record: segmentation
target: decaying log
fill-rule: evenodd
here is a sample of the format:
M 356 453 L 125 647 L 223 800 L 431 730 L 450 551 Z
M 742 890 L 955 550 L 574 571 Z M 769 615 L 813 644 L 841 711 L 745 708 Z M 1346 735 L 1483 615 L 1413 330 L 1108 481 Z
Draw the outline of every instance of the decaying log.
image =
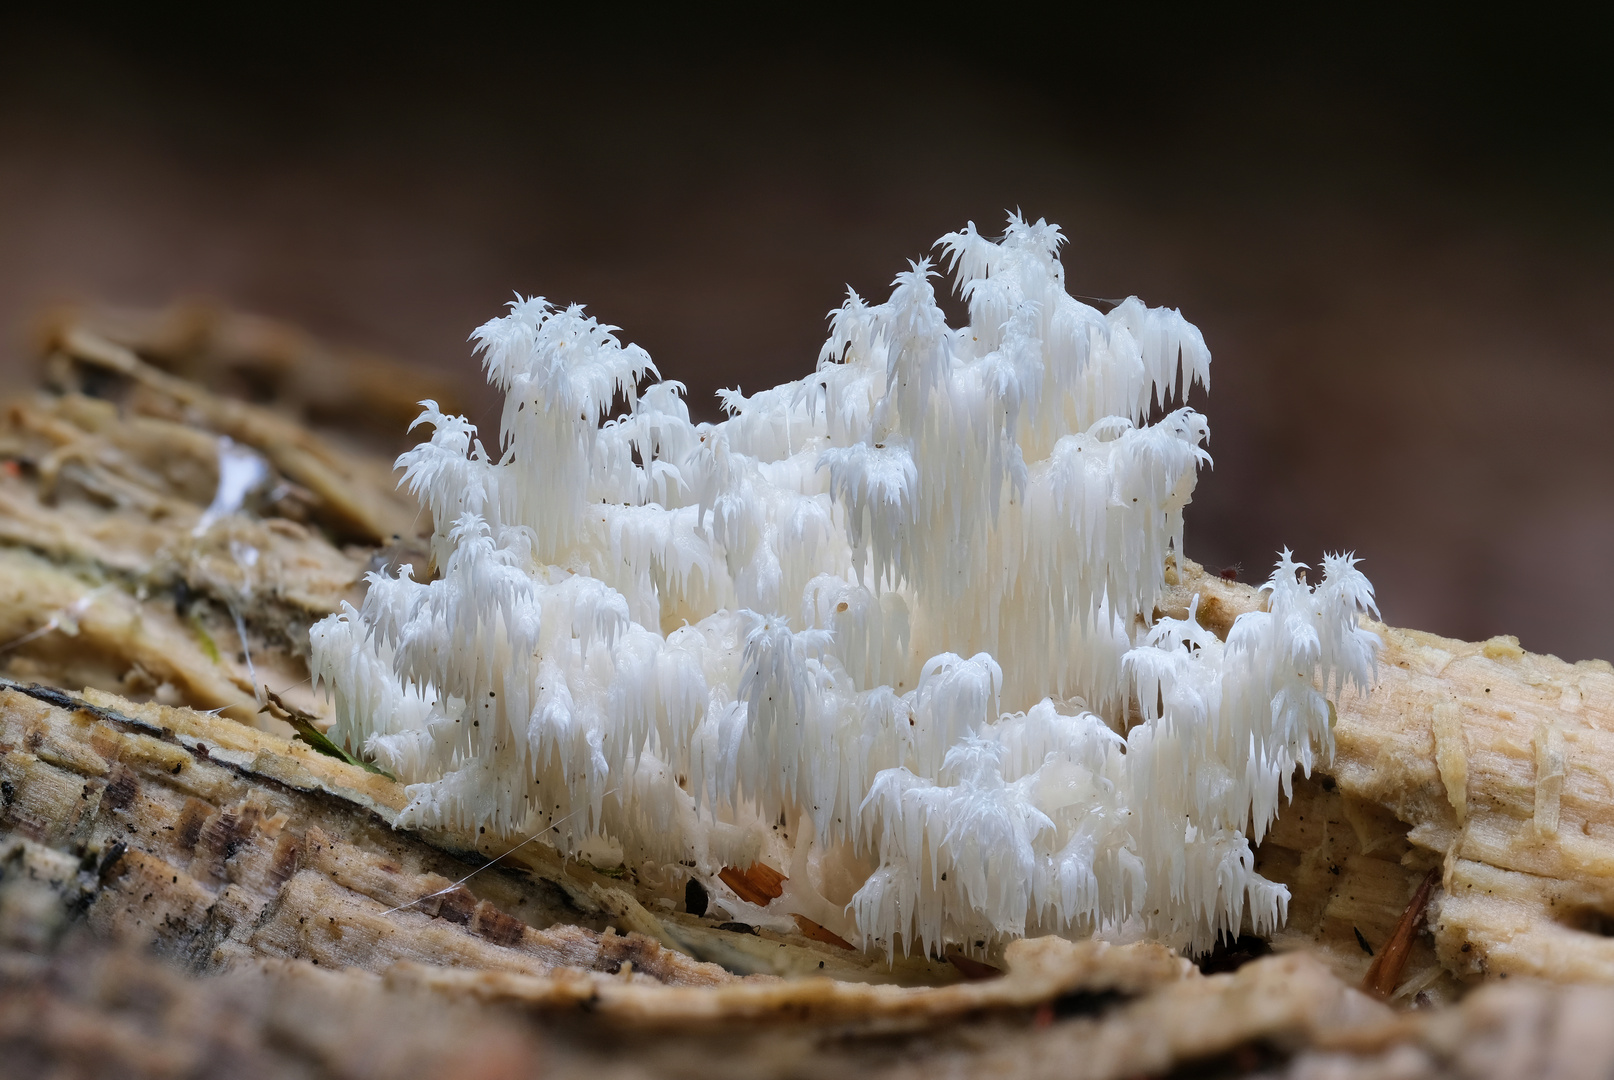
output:
M 194 419 L 222 435 L 260 450 L 283 475 L 313 494 L 312 511 L 337 535 L 378 544 L 408 528 L 416 516 L 415 508 L 396 496 L 380 476 L 343 454 L 298 423 L 267 408 L 214 394 L 194 382 L 171 375 L 141 359 L 133 350 L 79 325 L 68 325 L 52 343 L 62 361 L 89 366 L 98 373 L 127 379 L 142 411 Z
M 406 801 L 401 785 L 287 739 L 188 709 L 130 703 L 93 690 L 82 696 L 0 682 L 0 832 L 8 837 L 5 857 L 62 881 L 61 910 L 82 912 L 92 929 L 109 940 L 155 948 L 200 972 L 219 970 L 240 957 L 303 957 L 326 966 L 379 968 L 403 959 L 530 973 L 563 966 L 615 970 L 626 960 L 640 976 L 673 983 L 723 981 L 731 970 L 761 974 L 822 973 L 853 981 L 957 982 L 952 967 L 916 958 L 890 964 L 799 935 L 752 934 L 721 929 L 714 920 L 644 907 L 629 882 L 562 859 L 543 843 L 524 844 L 491 866 L 467 851 L 468 860 L 390 824 Z
M 13 1074 L 204 1075 L 682 1074 L 708 1076 L 977 1073 L 1110 1077 L 1204 1071 L 1306 1076 L 1581 1075 L 1614 1067 L 1613 989 L 1540 983 L 1614 983 L 1614 666 L 1527 655 L 1511 638 L 1471 644 L 1388 627 L 1374 693 L 1339 701 L 1335 759 L 1304 779 L 1257 850 L 1258 870 L 1291 888 L 1288 925 L 1267 943 L 1242 937 L 1198 969 L 1156 945 L 1027 940 L 992 958 L 1003 975 L 971 982 L 950 962 L 864 956 L 805 919 L 798 933 L 749 932 L 684 909 L 684 895 L 618 867 L 589 867 L 524 838 L 412 834 L 392 828 L 406 796 L 392 780 L 317 752 L 259 706 L 265 683 L 296 711 L 326 715 L 306 676 L 306 626 L 358 595 L 363 571 L 409 559 L 427 574 L 419 515 L 390 489 L 386 457 L 317 436 L 302 423 L 326 407 L 295 373 L 319 363 L 349 398 L 373 359 L 349 366 L 296 332 L 211 311 L 153 316 L 60 315 L 44 335 L 56 392 L 13 402 L 0 422 L 0 867 L 0 1056 Z M 1261 595 L 1185 561 L 1169 567 L 1165 611 L 1188 612 L 1222 635 Z M 219 435 L 253 446 L 272 472 L 247 509 L 197 530 L 219 480 Z M 729 869 L 723 888 L 778 888 L 749 870 Z M 393 412 L 421 384 L 390 368 Z M 228 398 L 236 375 L 257 388 L 254 404 Z M 1373 963 L 1384 1005 L 1359 990 Z
M 191 710 L 13 686 L 0 693 L 0 826 L 10 838 L 0 864 L 0 928 L 8 945 L 47 954 L 79 924 L 99 942 L 146 946 L 197 976 L 226 972 L 219 990 L 183 982 L 137 958 L 94 951 L 8 966 L 7 1038 L 17 1050 L 55 1060 L 83 1052 L 66 1034 L 116 1013 L 127 1006 L 102 999 L 70 963 L 158 983 L 187 1004 L 199 995 L 243 1001 L 236 1039 L 319 1044 L 328 1075 L 355 1075 L 361 1061 L 390 1061 L 383 1017 L 429 1015 L 438 1001 L 459 1030 L 473 1004 L 475 1045 L 443 1032 L 408 1060 L 455 1066 L 426 1047 L 457 1047 L 467 1061 L 481 1061 L 474 1046 L 515 1047 L 538 1055 L 544 1067 L 658 1072 L 701 1060 L 711 1073 L 799 1075 L 848 1068 L 899 1073 L 942 1068 L 1024 1075 L 1124 1076 L 1168 1071 L 1181 1064 L 1365 1076 L 1394 1063 L 1402 1076 L 1432 1075 L 1462 1062 L 1475 1075 L 1507 1075 L 1505 1063 L 1614 1063 L 1589 997 L 1532 987 L 1398 1020 L 1301 951 L 1254 961 L 1232 974 L 1205 977 L 1159 948 L 1041 940 L 1011 947 L 1004 979 L 934 988 L 863 987 L 827 978 L 784 982 L 737 978 L 638 934 L 598 933 L 635 907 L 619 881 L 536 857 L 518 874 L 496 866 L 455 887 L 474 867 L 386 823 L 403 796 L 391 781 L 276 736 Z M 172 1032 L 98 1040 L 115 1070 L 219 1052 L 213 1032 L 176 1023 Z M 343 1023 L 286 1034 L 285 992 L 336 1000 Z M 1514 1009 L 1537 1019 L 1537 1026 L 1503 1025 L 1509 1057 L 1475 1058 L 1473 1038 Z M 1360 818 L 1358 823 L 1417 852 L 1393 827 Z M 611 1031 L 633 1030 L 632 1054 Z M 404 1046 L 437 1026 L 416 1023 Z M 668 924 L 638 907 L 640 925 Z M 1332 823 L 1358 836 L 1345 811 Z
M 331 425 L 399 450 L 412 441 L 405 431 L 418 415 L 422 398 L 434 399 L 448 412 L 465 413 L 470 405 L 460 381 L 396 361 L 376 352 L 326 343 L 296 325 L 246 313 L 203 300 L 188 300 L 160 309 L 65 305 L 46 311 L 36 327 L 37 352 L 48 361 L 71 332 L 80 331 L 127 348 L 158 370 L 202 387 L 214 395 L 251 401 L 316 430 Z M 68 374 L 68 385 L 76 385 L 82 376 Z
M 475 869 L 388 825 L 383 814 L 397 803 L 396 784 L 303 747 L 212 717 L 151 705 L 121 713 L 41 688 L 0 689 L 0 785 L 8 874 L 56 882 L 63 920 L 76 912 L 101 939 L 153 949 L 200 973 L 223 969 L 239 956 L 304 958 L 324 966 L 375 969 L 403 958 L 540 974 L 556 967 L 614 970 L 627 960 L 647 977 L 673 982 L 711 983 L 732 978 L 718 967 L 695 963 L 644 938 L 599 933 L 610 917 L 589 898 L 586 881 L 556 875 L 534 888 L 496 871 L 477 876 L 477 896 L 453 882 Z
M 399 964 L 383 974 L 282 960 L 241 963 L 221 975 L 198 979 L 142 954 L 85 947 L 80 943 L 50 956 L 0 949 L 0 1058 L 11 1076 L 511 1077 L 696 1076 L 713 1078 L 978 1075 L 1077 1078 L 1259 1075 L 1326 1078 L 1521 1077 L 1563 1078 L 1605 1075 L 1614 1064 L 1614 1038 L 1605 1018 L 1614 1006 L 1614 988 L 1512 982 L 1487 985 L 1454 1007 L 1397 1014 L 1349 989 L 1304 953 L 1261 959 L 1225 976 L 1187 976 L 1140 995 L 1067 993 L 1035 1009 L 988 1010 L 893 1030 L 789 1015 L 646 1024 L 643 1017 L 554 1008 L 548 980 L 526 976 Z M 639 988 L 645 1004 L 713 992 Z M 789 987 L 812 993 L 826 979 L 791 983 L 739 984 L 739 990 Z M 607 975 L 633 994 L 634 981 Z

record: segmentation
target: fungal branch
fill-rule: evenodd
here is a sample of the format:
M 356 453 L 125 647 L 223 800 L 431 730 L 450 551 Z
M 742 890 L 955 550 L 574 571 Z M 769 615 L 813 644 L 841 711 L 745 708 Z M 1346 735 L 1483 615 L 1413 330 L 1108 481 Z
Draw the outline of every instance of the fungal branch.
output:
M 1374 610 L 1372 588 L 1348 556 L 1325 558 L 1323 583 L 1308 587 L 1286 551 L 1271 579 L 1268 609 L 1241 616 L 1224 642 L 1189 620 L 1152 619 L 1209 435 L 1205 418 L 1184 404 L 1190 386 L 1208 386 L 1210 357 L 1199 331 L 1175 312 L 1128 299 L 1105 315 L 1065 293 L 1058 227 L 1013 217 L 1001 241 L 966 228 L 941 239 L 942 263 L 968 307 L 969 324 L 950 328 L 935 300 L 936 267 L 912 263 L 883 304 L 848 294 L 811 376 L 750 395 L 724 391 L 724 422 L 692 424 L 678 383 L 662 381 L 647 355 L 577 308 L 523 298 L 472 335 L 506 406 L 493 452 L 470 423 L 423 402 L 431 437 L 397 463 L 435 523 L 433 581 L 371 574 L 365 600 L 313 628 L 314 669 L 335 694 L 338 731 L 410 785 L 403 823 L 521 837 L 540 832 L 566 853 L 609 844 L 649 879 L 697 875 L 713 889 L 721 869 L 764 860 L 791 876 L 765 911 L 737 897 L 722 902 L 754 922 L 801 914 L 866 947 L 910 950 L 1044 932 L 1146 933 L 1198 950 L 1245 925 L 1267 931 L 1283 918 L 1287 892 L 1255 874 L 1249 840 L 1267 829 L 1295 771 L 1332 752 L 1327 694 L 1368 687 L 1379 640 L 1357 623 Z

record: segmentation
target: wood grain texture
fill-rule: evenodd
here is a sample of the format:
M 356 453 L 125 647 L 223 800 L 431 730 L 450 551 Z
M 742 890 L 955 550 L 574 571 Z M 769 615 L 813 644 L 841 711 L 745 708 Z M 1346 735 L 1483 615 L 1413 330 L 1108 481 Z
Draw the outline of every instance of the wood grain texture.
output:
M 1426 871 L 1440 865 L 1443 878 L 1428 912 L 1432 946 L 1442 972 L 1465 982 L 1503 975 L 1614 983 L 1614 795 L 1614 667 L 1604 660 L 1572 663 L 1523 651 L 1511 637 L 1473 644 L 1383 625 L 1373 627 L 1384 639 L 1377 684 L 1365 699 L 1349 693 L 1339 702 L 1335 757 L 1314 784 L 1302 783 L 1260 853 L 1264 870 L 1295 889 L 1293 913 L 1285 934 L 1309 936 L 1342 971 L 1354 975 L 1370 960 L 1355 944 L 1348 925 L 1388 932 Z M 1225 635 L 1235 617 L 1261 603 L 1256 589 L 1222 580 L 1185 561 L 1170 602 L 1186 610 L 1189 597 L 1198 593 L 1202 621 Z M 1408 975 L 1428 976 L 1414 960 Z

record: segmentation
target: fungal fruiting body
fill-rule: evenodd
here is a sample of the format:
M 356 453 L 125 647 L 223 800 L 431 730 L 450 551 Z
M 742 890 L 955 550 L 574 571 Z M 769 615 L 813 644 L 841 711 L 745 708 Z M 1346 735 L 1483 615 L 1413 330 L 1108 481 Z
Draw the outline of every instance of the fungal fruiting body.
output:
M 1192 384 L 1208 385 L 1210 357 L 1199 331 L 1175 312 L 1128 299 L 1105 314 L 1065 294 L 1058 227 L 1013 217 L 1000 241 L 967 227 L 938 241 L 970 322 L 952 329 L 937 304 L 929 262 L 912 263 L 883 304 L 848 293 L 812 376 L 751 395 L 724 391 L 724 422 L 691 424 L 679 383 L 662 381 L 647 355 L 577 308 L 522 298 L 473 334 L 491 383 L 506 396 L 498 445 L 490 452 L 470 423 L 423 402 L 431 437 L 397 462 L 434 523 L 432 581 L 372 573 L 366 598 L 313 628 L 313 668 L 335 693 L 335 739 L 359 745 L 410 786 L 401 823 L 513 837 L 541 834 L 567 854 L 608 845 L 646 878 L 699 876 L 731 913 L 756 923 L 798 913 L 868 948 L 933 950 L 1040 932 L 1133 932 L 1204 950 L 1222 933 L 1271 930 L 1284 917 L 1287 891 L 1254 873 L 1250 843 L 1268 828 L 1295 769 L 1332 754 L 1329 694 L 1368 687 L 1379 641 L 1358 620 L 1374 610 L 1372 587 L 1348 555 L 1325 558 L 1322 583 L 1309 587 L 1286 551 L 1269 583 L 1266 610 L 1240 616 L 1224 641 L 1189 619 L 1152 618 L 1209 438 L 1205 418 L 1183 403 Z M 716 885 L 719 870 L 757 860 L 786 873 L 785 892 L 763 911 Z

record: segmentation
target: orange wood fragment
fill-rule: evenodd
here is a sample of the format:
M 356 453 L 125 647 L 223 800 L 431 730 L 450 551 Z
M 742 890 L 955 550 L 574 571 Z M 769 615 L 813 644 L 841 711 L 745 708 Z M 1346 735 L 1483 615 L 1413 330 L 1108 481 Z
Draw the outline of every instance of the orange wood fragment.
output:
M 1388 999 L 1400 982 L 1417 928 L 1423 917 L 1434 884 L 1440 879 L 1441 869 L 1437 867 L 1429 872 L 1398 921 L 1390 937 L 1376 955 L 1363 981 L 1363 990 L 1381 999 Z
M 772 900 L 782 895 L 784 882 L 789 880 L 777 871 L 762 863 L 754 863 L 744 871 L 734 867 L 726 867 L 720 871 L 719 877 L 737 896 L 750 903 L 764 907 Z
M 952 963 L 966 979 L 972 981 L 995 978 L 1005 974 L 1001 969 L 969 957 L 955 950 L 947 950 L 946 959 Z
M 832 931 L 802 915 L 793 913 L 792 918 L 796 923 L 802 935 L 810 939 L 848 950 L 855 950 L 854 946 Z

